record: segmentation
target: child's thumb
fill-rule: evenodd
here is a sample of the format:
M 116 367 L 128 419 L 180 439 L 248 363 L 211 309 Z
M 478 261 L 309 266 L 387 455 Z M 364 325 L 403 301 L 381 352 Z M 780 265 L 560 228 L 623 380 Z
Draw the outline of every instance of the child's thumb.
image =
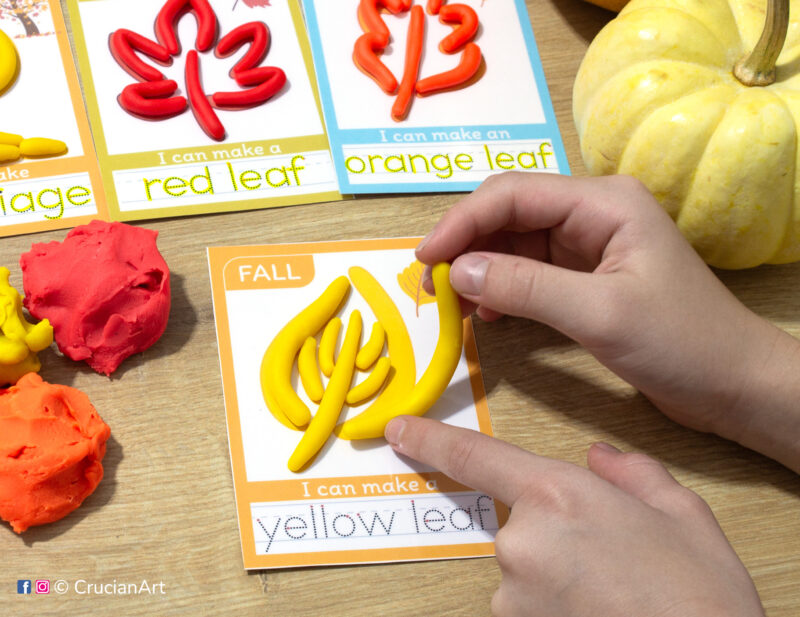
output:
M 546 324 L 579 341 L 584 338 L 592 338 L 598 308 L 592 300 L 597 284 L 596 278 L 590 274 L 570 270 L 532 259 L 496 253 L 477 252 L 460 255 L 452 264 L 450 275 L 451 284 L 457 293 L 467 300 L 498 313 L 529 318 Z

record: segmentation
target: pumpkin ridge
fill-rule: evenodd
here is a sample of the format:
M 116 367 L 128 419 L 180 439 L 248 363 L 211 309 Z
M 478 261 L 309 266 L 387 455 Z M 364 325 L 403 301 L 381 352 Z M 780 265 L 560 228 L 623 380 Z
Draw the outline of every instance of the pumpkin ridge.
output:
M 604 107 L 603 102 L 617 98 L 611 94 L 624 88 L 624 82 L 633 78 L 643 82 L 648 69 L 654 73 L 661 73 L 673 78 L 665 68 L 684 67 L 693 67 L 708 73 L 708 81 L 686 89 L 678 94 L 674 92 L 668 94 L 661 88 L 654 90 L 655 94 L 630 121 L 626 125 L 625 137 L 626 143 L 645 119 L 666 103 L 665 99 L 671 102 L 706 88 L 722 83 L 719 70 L 703 64 L 686 62 L 675 60 L 652 60 L 629 65 L 609 78 L 586 103 L 585 108 L 590 110 Z M 598 148 L 595 150 L 607 161 L 604 173 L 617 173 L 621 159 L 621 153 L 625 150 L 623 145 L 615 157 Z M 588 126 L 595 117 L 596 113 L 589 113 L 580 118 L 576 118 L 583 151 L 586 142 L 585 138 Z M 587 154 L 584 149 L 584 159 L 591 174 L 596 175 L 598 171 L 592 168 L 587 158 Z M 614 139 L 621 140 L 620 133 L 615 132 Z M 630 111 L 626 109 L 626 116 L 630 118 Z M 684 85 L 679 81 L 678 89 Z
M 642 7 L 634 6 L 631 10 L 620 14 L 613 22 L 624 22 L 625 18 L 630 15 L 642 12 L 649 12 L 655 8 L 668 12 L 676 13 L 695 22 L 709 33 L 710 37 L 717 42 L 722 49 L 728 49 L 727 43 L 720 38 L 711 28 L 699 18 L 691 13 L 678 7 L 660 6 L 656 7 L 652 6 L 646 6 Z M 733 11 L 730 11 L 731 16 L 737 27 L 737 36 L 739 43 L 739 49 L 736 53 L 743 54 L 744 41 Z M 733 53 L 729 51 L 729 54 Z
M 795 197 L 792 201 L 791 207 L 786 209 L 785 231 L 777 248 L 773 253 L 764 263 L 775 264 L 791 263 L 800 259 L 800 249 L 797 244 L 796 239 L 800 233 L 800 218 L 800 206 Z M 800 114 L 794 114 L 791 107 L 782 94 L 782 88 L 764 88 L 763 91 L 768 94 L 783 106 L 788 116 L 800 122 Z M 798 141 L 797 122 L 792 125 L 794 134 L 795 154 L 796 161 L 798 153 Z M 790 168 L 792 186 L 796 185 L 797 180 L 798 166 L 794 165 Z M 745 90 L 741 90 L 736 96 L 741 96 Z
M 645 117 L 641 121 L 632 132 L 624 147 L 619 159 L 619 165 L 620 173 L 629 173 L 622 168 L 626 160 L 626 154 L 632 145 L 638 145 L 640 132 L 646 130 L 648 121 L 668 107 L 678 107 L 681 102 L 690 97 L 696 97 L 707 91 L 718 90 L 721 95 L 727 90 L 734 93 L 727 102 L 729 107 L 731 101 L 737 96 L 735 85 L 723 83 L 716 83 L 698 89 L 693 92 L 689 92 L 665 106 L 654 109 Z M 677 219 L 682 209 L 682 205 L 693 185 L 699 162 L 703 157 L 708 146 L 709 140 L 705 140 L 701 150 L 692 151 L 693 160 L 691 164 L 686 163 L 689 170 L 679 194 L 672 196 L 675 202 L 674 207 L 668 207 L 673 204 L 664 203 L 665 198 L 658 189 L 645 183 L 647 187 L 662 204 L 673 219 Z M 713 125 L 708 127 L 709 134 L 713 135 L 724 118 L 726 112 L 723 110 L 717 117 Z M 675 187 L 674 181 L 670 186 Z M 708 113 L 703 114 L 708 118 Z
M 642 9 L 634 11 L 609 23 L 598 35 L 581 63 L 576 77 L 573 95 L 573 115 L 579 117 L 595 102 L 593 98 L 599 88 L 618 73 L 643 62 L 662 61 L 678 61 L 703 67 L 722 69 L 722 73 L 728 73 L 739 56 L 738 50 L 733 53 L 719 42 L 719 37 L 709 28 L 690 13 L 660 7 L 652 11 Z M 607 53 L 612 49 L 629 49 L 627 53 L 621 55 Z M 671 14 L 679 16 L 671 22 L 667 17 Z M 653 32 L 651 37 L 641 33 Z M 670 23 L 665 28 L 661 23 Z
M 753 169 L 769 169 L 772 174 L 779 170 L 781 161 L 797 161 L 796 128 L 791 111 L 785 101 L 767 88 L 741 88 L 721 118 L 718 128 L 712 135 L 696 168 L 696 175 L 681 207 L 681 216 L 675 221 L 706 262 L 713 266 L 729 269 L 750 268 L 773 259 L 781 253 L 791 228 L 794 211 L 793 189 L 797 163 L 786 166 L 785 174 L 768 179 L 755 176 Z M 757 105 L 760 120 L 775 120 L 776 115 L 763 113 L 770 103 L 776 106 L 788 122 L 783 127 L 791 127 L 791 132 L 775 142 L 777 148 L 790 148 L 792 156 L 780 155 L 780 151 L 768 153 L 768 157 L 760 157 L 765 151 L 756 140 L 741 139 L 748 142 L 748 157 L 737 161 L 738 175 L 726 178 L 718 169 L 730 167 L 730 161 L 724 162 L 726 157 L 736 157 L 737 148 L 725 148 L 730 128 L 741 126 L 745 112 Z M 764 136 L 764 126 L 748 119 L 743 127 L 753 135 Z M 713 181 L 704 186 L 703 174 Z M 728 131 L 721 130 L 726 123 Z M 788 195 L 779 195 L 782 189 Z
M 595 90 L 583 104 L 583 109 L 590 109 L 594 107 L 597 101 L 602 99 L 601 94 L 605 92 L 609 87 L 610 83 L 624 73 L 631 72 L 642 65 L 655 64 L 659 65 L 664 64 L 678 64 L 698 67 L 714 73 L 721 79 L 725 79 L 731 77 L 729 72 L 726 73 L 722 68 L 708 65 L 703 63 L 678 60 L 666 60 L 654 58 L 625 65 L 618 71 L 612 74 L 605 75 L 602 85 Z M 579 137 L 583 135 L 585 128 L 583 121 L 587 115 L 585 111 L 579 111 L 575 108 L 576 102 L 575 97 L 573 97 L 573 114 L 577 130 Z M 709 83 L 706 87 L 713 87 L 716 83 Z M 693 93 L 687 91 L 686 95 Z

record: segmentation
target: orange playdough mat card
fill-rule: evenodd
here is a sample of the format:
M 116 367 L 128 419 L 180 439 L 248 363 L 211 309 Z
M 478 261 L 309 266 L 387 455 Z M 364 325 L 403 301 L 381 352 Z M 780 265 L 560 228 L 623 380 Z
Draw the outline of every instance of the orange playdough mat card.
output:
M 107 219 L 106 205 L 89 125 L 60 3 L 55 1 L 0 3 L 0 148 L 0 237 L 75 226 L 96 218 Z M 36 138 L 45 138 L 44 149 Z
M 353 286 L 334 314 L 343 321 L 335 354 L 338 361 L 350 316 L 358 310 L 364 320 L 360 348 L 369 341 L 375 321 L 384 321 L 390 303 L 400 318 L 385 329 L 389 341 L 401 320 L 412 346 L 417 381 L 431 361 L 439 334 L 437 303 L 418 286 L 423 269 L 413 254 L 419 238 L 304 244 L 209 248 L 208 252 L 221 364 L 236 501 L 245 568 L 251 569 L 486 556 L 494 554 L 493 537 L 508 515 L 505 507 L 487 495 L 451 481 L 441 473 L 396 455 L 383 438 L 348 441 L 331 435 L 311 462 L 298 472 L 289 471 L 287 462 L 304 434 L 270 413 L 262 387 L 265 352 L 285 326 L 320 297 L 334 280 L 347 276 Z M 449 385 L 426 415 L 439 420 L 491 434 L 491 426 L 470 320 L 463 321 L 464 347 Z M 308 397 L 299 377 L 297 357 L 287 354 L 285 371 L 291 370 L 290 385 L 314 415 L 321 405 Z M 360 286 L 354 271 L 366 271 L 384 292 L 389 301 L 378 307 L 373 293 Z M 344 406 L 339 422 L 360 414 L 371 404 L 370 400 L 361 405 Z M 365 382 L 376 365 L 354 374 L 352 386 Z M 325 325 L 316 334 L 321 365 Z M 391 342 L 382 350 L 382 356 L 392 355 Z M 321 374 L 324 389 L 331 379 Z

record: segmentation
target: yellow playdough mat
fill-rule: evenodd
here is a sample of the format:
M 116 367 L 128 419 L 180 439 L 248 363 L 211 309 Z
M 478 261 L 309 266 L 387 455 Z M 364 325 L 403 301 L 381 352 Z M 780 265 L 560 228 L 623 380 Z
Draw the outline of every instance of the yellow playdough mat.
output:
M 397 360 L 399 329 L 406 328 L 415 366 L 412 381 L 418 381 L 431 362 L 439 337 L 437 303 L 419 285 L 422 268 L 413 253 L 418 238 L 239 247 L 214 247 L 208 249 L 233 473 L 244 561 L 247 569 L 464 557 L 494 555 L 493 538 L 508 512 L 487 495 L 456 483 L 435 471 L 397 456 L 382 437 L 349 441 L 332 434 L 308 464 L 292 472 L 287 464 L 304 433 L 272 413 L 265 401 L 262 370 L 266 351 L 285 326 L 325 294 L 331 283 L 345 277 L 352 283 L 343 302 L 334 307 L 333 316 L 342 322 L 334 355 L 337 362 L 345 356 L 346 331 L 355 311 L 361 315 L 362 333 L 357 348 L 369 347 L 375 322 L 385 325 L 386 341 L 380 355 L 390 356 L 399 376 L 404 369 Z M 464 347 L 447 389 L 425 415 L 445 422 L 491 434 L 491 425 L 470 320 L 463 320 Z M 287 382 L 313 415 L 323 404 L 310 399 L 299 376 L 297 356 L 289 352 L 285 358 Z M 315 335 L 320 366 L 329 346 L 328 313 Z M 376 397 L 361 404 L 342 407 L 340 423 L 365 411 Z M 376 361 L 364 370 L 357 368 L 351 386 L 363 383 L 378 369 Z M 324 390 L 334 380 L 319 370 Z M 372 281 L 369 290 L 358 277 Z

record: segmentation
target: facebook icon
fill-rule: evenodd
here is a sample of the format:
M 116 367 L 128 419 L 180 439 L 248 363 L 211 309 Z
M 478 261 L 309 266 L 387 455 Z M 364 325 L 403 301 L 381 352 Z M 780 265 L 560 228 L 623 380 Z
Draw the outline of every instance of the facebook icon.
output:
M 31 594 L 31 580 L 18 580 L 17 585 L 17 594 Z

